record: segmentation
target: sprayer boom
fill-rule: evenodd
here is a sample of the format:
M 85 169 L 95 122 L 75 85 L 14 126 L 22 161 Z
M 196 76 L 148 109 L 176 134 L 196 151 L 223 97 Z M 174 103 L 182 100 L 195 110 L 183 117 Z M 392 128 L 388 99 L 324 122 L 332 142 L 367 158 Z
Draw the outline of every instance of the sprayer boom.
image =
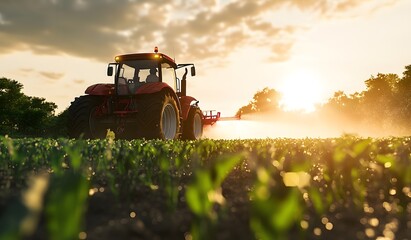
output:
M 206 125 L 212 125 L 216 123 L 218 121 L 226 121 L 237 120 L 241 120 L 241 116 L 227 117 L 221 117 L 221 113 L 214 110 L 210 110 L 208 111 L 204 111 L 203 114 L 203 124 Z

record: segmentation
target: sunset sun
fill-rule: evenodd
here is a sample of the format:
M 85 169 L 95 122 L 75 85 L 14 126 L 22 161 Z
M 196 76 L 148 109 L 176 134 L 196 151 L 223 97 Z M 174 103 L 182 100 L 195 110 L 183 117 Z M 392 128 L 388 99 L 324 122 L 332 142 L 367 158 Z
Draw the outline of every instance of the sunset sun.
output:
M 285 77 L 279 89 L 282 95 L 280 102 L 280 106 L 287 111 L 299 111 L 310 112 L 315 111 L 315 105 L 321 101 L 323 97 L 322 94 L 322 88 L 320 80 L 317 76 L 312 73 L 308 71 L 304 71 L 300 70 L 293 73 Z

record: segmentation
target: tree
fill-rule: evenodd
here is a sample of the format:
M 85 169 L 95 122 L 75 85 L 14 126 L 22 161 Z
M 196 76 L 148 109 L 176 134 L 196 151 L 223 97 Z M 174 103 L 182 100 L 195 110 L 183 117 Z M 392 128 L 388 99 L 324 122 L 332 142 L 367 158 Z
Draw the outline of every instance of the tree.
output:
M 25 104 L 28 107 L 22 111 L 21 118 L 19 124 L 19 130 L 23 135 L 36 136 L 45 136 L 50 134 L 49 129 L 53 120 L 54 116 L 54 111 L 57 107 L 55 103 L 47 102 L 43 98 L 31 97 L 26 97 L 27 100 Z
M 2 106 L 0 109 L 0 134 L 14 133 L 17 129 L 17 123 L 20 118 L 20 111 L 19 106 L 21 106 L 23 101 L 24 95 L 21 91 L 23 85 L 14 80 L 10 80 L 5 78 L 0 78 L 0 106 Z
M 0 78 L 0 105 L 2 106 L 0 109 L 0 135 L 23 136 L 44 136 L 50 133 L 48 130 L 50 128 L 54 114 L 57 105 L 51 102 L 46 102 L 44 98 L 32 97 L 27 96 L 21 92 L 23 85 L 14 80 L 4 78 Z
M 362 93 L 357 92 L 353 94 L 348 95 L 342 91 L 338 91 L 336 92 L 335 92 L 333 97 L 329 99 L 327 103 L 323 106 L 323 109 L 340 113 L 347 117 L 348 117 L 353 120 L 361 120 L 363 116 L 362 115 L 362 100 L 363 96 Z
M 342 91 L 336 92 L 322 108 L 328 110 L 332 110 L 340 113 L 353 120 L 361 120 L 368 124 L 371 124 L 383 129 L 389 130 L 411 129 L 411 124 L 409 120 L 411 117 L 411 65 L 406 67 L 403 78 L 400 79 L 397 74 L 383 74 L 379 73 L 375 76 L 371 76 L 366 82 L 365 80 L 366 90 L 360 93 L 356 93 L 348 96 Z
M 398 83 L 398 94 L 397 96 L 398 102 L 401 107 L 400 112 L 401 118 L 404 124 L 410 129 L 411 129 L 411 120 L 410 122 L 411 116 L 411 65 L 409 65 L 405 67 L 405 71 L 403 72 L 403 76 L 399 82 Z
M 67 127 L 68 117 L 68 108 L 65 109 L 65 110 L 52 118 L 51 125 L 49 133 L 49 136 L 54 137 L 68 137 L 68 131 Z
M 279 104 L 280 94 L 275 90 L 267 87 L 262 90 L 257 92 L 254 96 L 252 101 L 247 105 L 242 107 L 238 110 L 236 115 L 247 114 L 251 113 L 264 112 L 275 112 L 279 110 Z
M 392 125 L 392 120 L 396 119 L 398 106 L 396 99 L 396 95 L 398 90 L 398 85 L 399 79 L 398 75 L 394 74 L 384 74 L 378 73 L 376 77 L 372 76 L 367 80 L 365 82 L 367 89 L 363 92 L 365 109 L 366 109 L 366 113 L 370 120 L 374 121 L 375 123 Z

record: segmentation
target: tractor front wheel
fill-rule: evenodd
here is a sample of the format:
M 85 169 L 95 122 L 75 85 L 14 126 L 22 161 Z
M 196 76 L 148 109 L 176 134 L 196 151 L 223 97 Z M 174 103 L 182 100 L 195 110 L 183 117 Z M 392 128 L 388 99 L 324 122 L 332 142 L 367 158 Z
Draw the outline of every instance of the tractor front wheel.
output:
M 86 139 L 104 138 L 106 135 L 106 130 L 98 121 L 99 110 L 100 110 L 104 101 L 102 97 L 87 95 L 76 98 L 74 102 L 73 101 L 68 110 L 68 133 L 70 138 L 78 138 L 82 137 Z

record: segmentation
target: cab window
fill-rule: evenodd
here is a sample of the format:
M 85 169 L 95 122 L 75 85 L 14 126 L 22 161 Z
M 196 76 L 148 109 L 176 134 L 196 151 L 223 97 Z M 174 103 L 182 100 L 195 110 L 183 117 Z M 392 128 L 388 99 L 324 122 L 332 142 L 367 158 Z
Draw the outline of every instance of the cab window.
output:
M 164 82 L 168 84 L 169 86 L 175 90 L 176 90 L 176 80 L 175 69 L 167 63 L 163 63 L 161 64 L 162 72 L 162 82 Z

